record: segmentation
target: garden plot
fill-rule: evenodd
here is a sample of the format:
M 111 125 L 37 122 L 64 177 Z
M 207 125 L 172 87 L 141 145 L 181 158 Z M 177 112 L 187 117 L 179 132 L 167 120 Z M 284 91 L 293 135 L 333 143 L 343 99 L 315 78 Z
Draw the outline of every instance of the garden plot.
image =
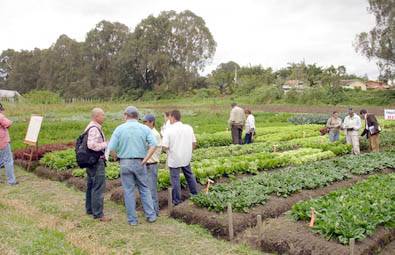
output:
M 249 243 L 259 247 L 265 251 L 292 254 L 350 254 L 350 248 L 357 254 L 373 254 L 395 239 L 395 221 L 394 217 L 395 205 L 394 201 L 395 195 L 395 173 L 373 175 L 365 180 L 359 182 L 349 188 L 340 189 L 319 198 L 309 200 L 295 204 L 290 212 L 276 219 L 269 219 L 261 225 L 260 238 L 257 234 L 257 228 L 246 231 L 245 236 Z M 314 223 L 312 227 L 307 226 L 310 220 L 312 208 L 314 208 Z
M 361 156 L 347 156 L 325 161 L 303 165 L 269 173 L 262 173 L 255 176 L 233 181 L 229 183 L 212 186 L 208 194 L 200 193 L 188 201 L 174 208 L 171 213 L 173 217 L 181 219 L 189 223 L 202 225 L 208 229 L 216 236 L 225 238 L 229 237 L 227 216 L 225 211 L 229 202 L 235 212 L 233 216 L 234 221 L 233 227 L 236 234 L 240 233 L 247 228 L 256 224 L 256 216 L 260 214 L 265 218 L 278 216 L 291 208 L 292 204 L 305 199 L 322 195 L 341 187 L 350 186 L 357 181 L 365 178 L 367 174 L 381 172 L 388 168 L 395 168 L 394 153 L 376 154 L 372 153 Z

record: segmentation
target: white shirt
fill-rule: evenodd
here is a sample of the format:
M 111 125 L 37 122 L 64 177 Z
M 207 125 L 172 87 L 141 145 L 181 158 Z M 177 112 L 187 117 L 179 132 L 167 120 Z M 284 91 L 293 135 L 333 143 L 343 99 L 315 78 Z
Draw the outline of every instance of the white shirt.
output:
M 170 120 L 167 120 L 165 124 L 161 127 L 161 129 L 160 133 L 162 136 L 163 138 L 165 130 L 169 128 L 171 125 Z
M 155 151 L 151 158 L 146 162 L 148 163 L 159 163 L 160 159 L 161 151 L 161 140 L 162 140 L 160 135 L 158 131 L 154 128 L 152 129 L 151 129 L 154 136 L 156 140 L 157 144 L 156 150 Z
M 251 114 L 249 114 L 246 120 L 245 129 L 246 129 L 246 133 L 251 133 L 251 129 L 255 129 L 255 119 L 253 115 Z
M 350 129 L 353 128 L 355 132 L 361 128 L 361 121 L 360 117 L 356 114 L 354 114 L 352 118 L 348 115 L 345 118 L 343 123 L 343 127 L 346 129 Z
M 168 148 L 168 158 L 167 162 L 169 167 L 174 168 L 183 167 L 189 165 L 192 158 L 193 143 L 196 143 L 196 138 L 194 134 L 193 129 L 190 125 L 183 124 L 182 122 L 176 122 L 167 128 L 162 141 L 162 146 Z

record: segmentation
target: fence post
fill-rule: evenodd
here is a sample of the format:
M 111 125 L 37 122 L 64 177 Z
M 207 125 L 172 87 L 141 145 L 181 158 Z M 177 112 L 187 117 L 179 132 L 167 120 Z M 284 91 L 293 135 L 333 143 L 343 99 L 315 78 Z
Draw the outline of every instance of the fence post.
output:
M 168 209 L 170 212 L 173 206 L 172 199 L 172 188 L 168 188 Z
M 261 215 L 257 215 L 257 222 L 258 236 L 258 240 L 260 240 L 262 236 L 262 217 Z
M 232 240 L 233 240 L 234 236 L 233 221 L 232 206 L 230 202 L 229 201 L 227 205 L 228 221 L 228 225 L 229 239 Z
M 349 242 L 350 251 L 350 255 L 354 255 L 355 241 L 354 237 L 353 239 L 352 237 Z

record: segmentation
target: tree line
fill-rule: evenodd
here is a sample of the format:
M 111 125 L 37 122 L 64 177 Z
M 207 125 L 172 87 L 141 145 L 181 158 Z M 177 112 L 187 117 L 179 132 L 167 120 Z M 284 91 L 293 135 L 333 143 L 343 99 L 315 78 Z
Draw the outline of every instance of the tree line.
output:
M 199 74 L 212 59 L 216 50 L 216 43 L 203 18 L 187 10 L 181 12 L 165 11 L 156 16 L 151 15 L 144 19 L 132 30 L 127 26 L 118 22 L 101 21 L 87 33 L 84 42 L 79 42 L 70 38 L 66 35 L 61 35 L 53 45 L 47 49 L 40 49 L 16 51 L 12 49 L 4 50 L 0 56 L 0 87 L 19 91 L 21 93 L 37 90 L 46 90 L 53 91 L 65 98 L 117 98 L 122 97 L 136 99 L 145 95 L 149 98 L 170 98 L 176 95 L 187 95 L 201 88 L 211 95 L 223 95 L 234 94 L 245 95 L 259 87 L 276 85 L 281 86 L 286 80 L 297 80 L 309 87 L 325 86 L 331 91 L 336 92 L 340 87 L 340 79 L 364 79 L 368 78 L 347 74 L 345 66 L 321 67 L 315 64 L 291 63 L 277 71 L 259 66 L 241 66 L 233 61 L 221 64 L 208 75 L 203 77 Z M 355 50 L 368 58 L 376 61 L 381 72 L 379 79 L 386 81 L 395 79 L 395 53 L 394 49 L 395 27 L 395 0 L 369 0 L 369 10 L 376 18 L 376 25 L 371 31 L 358 34 L 354 42 Z

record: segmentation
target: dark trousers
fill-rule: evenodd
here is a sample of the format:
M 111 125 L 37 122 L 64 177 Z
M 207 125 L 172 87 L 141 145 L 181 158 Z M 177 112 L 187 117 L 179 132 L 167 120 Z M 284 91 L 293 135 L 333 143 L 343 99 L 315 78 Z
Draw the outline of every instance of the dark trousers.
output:
M 196 195 L 197 193 L 197 184 L 196 179 L 193 173 L 192 172 L 190 165 L 188 165 L 188 166 L 176 168 L 171 168 L 170 166 L 171 183 L 172 187 L 172 200 L 174 205 L 181 203 L 181 193 L 180 174 L 180 170 L 182 170 L 187 182 L 189 190 L 192 195 Z
M 104 200 L 105 182 L 105 164 L 103 159 L 99 159 L 97 163 L 91 167 L 87 168 L 87 180 L 86 203 L 86 211 L 88 214 L 92 214 L 94 218 L 100 218 L 104 216 L 103 211 Z
M 246 133 L 245 136 L 245 144 L 249 144 L 252 143 L 252 135 L 254 134 L 250 133 Z
M 240 125 L 232 125 L 231 128 L 232 140 L 233 144 L 242 144 L 242 126 Z

